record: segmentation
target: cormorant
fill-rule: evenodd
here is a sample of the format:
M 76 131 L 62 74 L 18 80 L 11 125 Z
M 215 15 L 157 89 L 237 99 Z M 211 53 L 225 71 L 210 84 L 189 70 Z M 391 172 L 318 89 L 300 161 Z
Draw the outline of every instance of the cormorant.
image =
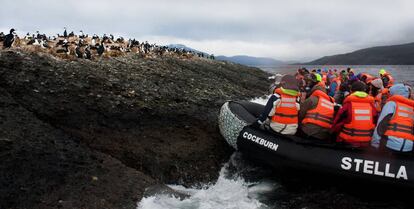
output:
M 4 42 L 3 44 L 4 48 L 10 48 L 12 45 L 15 39 L 14 38 L 15 29 L 12 28 L 10 31 L 10 33 L 5 36 Z
M 88 45 L 85 49 L 85 52 L 84 57 L 87 59 L 91 59 L 91 52 L 89 48 L 89 47 Z
M 77 58 L 83 58 L 83 55 L 81 51 L 79 46 L 76 46 L 75 51 L 75 55 L 76 53 Z
M 104 53 L 105 49 L 103 42 L 102 42 L 97 49 L 97 52 L 99 56 L 100 56 Z

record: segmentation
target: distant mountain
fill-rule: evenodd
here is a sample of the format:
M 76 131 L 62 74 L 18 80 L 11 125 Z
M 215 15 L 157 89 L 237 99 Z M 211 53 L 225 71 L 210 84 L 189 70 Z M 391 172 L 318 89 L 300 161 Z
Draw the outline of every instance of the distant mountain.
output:
M 217 56 L 216 59 L 218 60 L 229 61 L 240 64 L 249 66 L 258 67 L 269 67 L 278 66 L 286 64 L 286 63 L 281 61 L 270 58 L 260 57 L 254 57 L 242 55 L 238 55 L 240 56 L 225 57 L 227 56 Z
M 255 57 L 243 55 L 239 55 L 237 56 L 228 57 L 224 56 L 215 56 L 216 60 L 228 61 L 248 66 L 259 67 L 271 67 L 289 64 L 291 64 L 291 62 L 284 62 L 270 58 L 262 57 Z M 210 54 L 197 50 L 182 44 L 170 44 L 166 47 L 173 48 L 184 49 L 188 51 L 192 51 L 198 53 L 202 53 L 207 56 L 210 55 Z
M 316 60 L 304 64 L 315 65 L 414 65 L 414 43 L 409 43 L 407 44 L 396 45 L 386 46 L 381 46 L 363 49 L 359 50 L 349 53 L 330 56 L 326 56 Z

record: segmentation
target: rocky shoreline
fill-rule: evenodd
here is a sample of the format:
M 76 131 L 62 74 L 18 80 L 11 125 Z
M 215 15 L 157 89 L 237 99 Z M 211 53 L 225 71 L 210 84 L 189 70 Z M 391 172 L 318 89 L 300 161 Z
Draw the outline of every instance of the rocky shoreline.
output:
M 268 74 L 260 70 L 231 63 L 197 58 L 176 58 L 172 57 L 144 58 L 134 54 L 115 58 L 105 58 L 95 61 L 84 60 L 70 61 L 57 59 L 47 54 L 33 53 L 16 50 L 0 51 L 0 160 L 0 208 L 135 208 L 146 187 L 161 183 L 183 184 L 188 186 L 211 181 L 217 178 L 218 170 L 232 151 L 221 138 L 217 126 L 218 109 L 224 101 L 234 99 L 246 99 L 265 94 L 269 85 Z

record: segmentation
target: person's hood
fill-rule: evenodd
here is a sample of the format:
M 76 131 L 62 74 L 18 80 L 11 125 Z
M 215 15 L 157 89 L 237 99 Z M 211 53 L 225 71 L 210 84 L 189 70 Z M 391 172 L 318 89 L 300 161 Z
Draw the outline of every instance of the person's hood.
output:
M 371 85 L 372 85 L 377 88 L 379 89 L 383 89 L 384 88 L 383 86 L 383 82 L 380 78 L 376 78 L 378 79 L 375 79 L 371 81 Z
M 409 96 L 410 92 L 408 87 L 403 84 L 396 84 L 390 88 L 390 93 L 392 96 L 397 95 L 403 96 L 407 98 L 409 98 Z
M 318 85 L 314 85 L 311 90 L 310 93 L 311 91 L 311 95 L 314 91 L 319 90 L 320 90 L 324 92 L 325 94 L 326 92 L 326 88 L 321 87 L 323 86 Z
M 283 88 L 286 89 L 290 90 L 299 91 L 298 83 L 297 82 L 296 78 L 292 75 L 285 75 L 281 78 L 281 82 L 280 83 Z

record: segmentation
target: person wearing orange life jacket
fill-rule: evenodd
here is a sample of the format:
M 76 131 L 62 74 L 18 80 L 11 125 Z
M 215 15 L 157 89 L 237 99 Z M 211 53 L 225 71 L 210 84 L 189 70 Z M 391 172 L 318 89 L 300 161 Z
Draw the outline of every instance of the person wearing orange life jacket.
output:
M 307 136 L 322 140 L 326 140 L 330 139 L 330 129 L 333 121 L 334 113 L 334 99 L 326 94 L 326 89 L 318 85 L 314 85 L 310 93 L 312 95 L 306 99 L 302 104 L 301 102 L 301 108 L 299 112 L 299 118 L 301 131 Z
M 252 124 L 253 127 L 257 127 L 266 128 L 270 127 L 271 130 L 278 133 L 289 135 L 293 135 L 297 132 L 298 124 L 298 112 L 300 108 L 299 102 L 299 98 L 300 94 L 296 79 L 293 75 L 284 75 L 280 83 L 281 87 L 275 90 L 275 92 L 269 99 L 262 114 L 261 114 L 256 122 Z
M 322 78 L 322 80 L 325 84 L 328 83 L 328 78 L 327 80 L 328 76 L 327 78 L 327 72 L 323 71 L 321 74 Z
M 308 76 L 309 78 L 309 71 L 305 68 L 302 68 L 298 69 L 296 76 L 297 81 L 299 90 L 301 94 L 300 102 L 304 101 L 306 97 L 306 87 L 307 83 L 306 80 Z
M 330 82 L 329 90 L 328 95 L 332 97 L 334 97 L 336 92 L 340 91 L 341 79 L 334 75 L 331 76 L 332 80 Z
M 383 82 L 384 87 L 386 88 L 390 88 L 394 83 L 394 79 L 388 72 L 387 73 L 385 69 L 381 69 L 379 72 L 380 77 Z
M 377 114 L 374 105 L 374 98 L 366 93 L 366 86 L 362 81 L 357 81 L 352 84 L 351 89 L 351 94 L 345 98 L 342 108 L 337 113 L 332 126 L 331 132 L 338 134 L 337 142 L 341 142 L 345 144 L 348 144 L 354 147 L 368 147 L 370 142 L 373 131 L 374 131 Z
M 363 82 L 368 85 L 371 81 L 375 79 L 375 77 L 367 73 L 361 73 L 361 75 L 359 79 Z
M 316 85 L 321 86 L 321 87 L 326 89 L 326 84 L 323 80 L 321 75 L 319 73 L 315 73 L 311 75 L 311 79 L 315 81 L 313 82 L 316 82 Z M 311 86 L 313 87 L 312 83 Z M 307 95 L 310 96 L 310 94 Z M 309 90 L 311 89 L 310 87 Z
M 388 88 L 384 88 L 383 85 L 382 80 L 379 78 L 372 80 L 369 84 L 370 91 L 369 89 L 369 91 L 371 96 L 373 96 L 375 100 L 375 105 L 377 112 L 381 112 L 382 107 L 384 106 L 389 96 L 389 92 Z
M 414 101 L 410 99 L 410 91 L 408 87 L 402 84 L 397 84 L 390 88 L 390 93 L 391 97 L 389 98 L 380 115 L 371 143 L 372 146 L 379 149 L 394 152 L 409 152 L 413 151 L 414 141 L 414 134 L 413 130 L 414 122 Z
M 316 73 L 310 73 L 306 78 L 306 82 L 305 93 L 306 97 L 302 100 L 300 101 L 303 101 L 311 95 L 311 91 L 314 86 L 317 85 L 322 87 L 325 88 L 321 82 L 322 82 L 322 78 L 320 74 Z

